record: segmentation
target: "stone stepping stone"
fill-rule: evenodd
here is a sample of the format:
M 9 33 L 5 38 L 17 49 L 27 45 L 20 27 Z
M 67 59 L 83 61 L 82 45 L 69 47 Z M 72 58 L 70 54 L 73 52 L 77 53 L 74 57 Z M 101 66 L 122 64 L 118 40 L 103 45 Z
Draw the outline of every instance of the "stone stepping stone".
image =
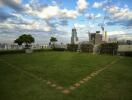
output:
M 64 88 L 61 86 L 57 86 L 56 89 L 61 90 Z
M 80 81 L 78 82 L 82 84 L 85 82 L 82 80 Z
M 61 92 L 65 94 L 71 93 L 70 92 L 70 90 L 69 89 L 65 89 Z
M 53 82 L 47 81 L 46 84 L 49 85 Z
M 80 85 L 80 83 L 75 83 L 74 86 L 79 87 Z
M 51 84 L 52 87 L 56 87 L 58 85 L 54 84 Z
M 68 89 L 73 90 L 76 88 L 74 86 L 69 86 L 71 87 Z

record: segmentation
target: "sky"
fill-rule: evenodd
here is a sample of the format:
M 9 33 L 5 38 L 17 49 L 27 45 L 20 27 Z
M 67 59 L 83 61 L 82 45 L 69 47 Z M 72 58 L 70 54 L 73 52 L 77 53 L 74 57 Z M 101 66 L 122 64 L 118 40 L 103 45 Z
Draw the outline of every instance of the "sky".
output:
M 130 0 L 0 0 L 0 43 L 13 43 L 14 40 L 19 36 L 23 34 L 30 34 L 34 37 L 36 42 L 34 43 L 45 44 L 49 43 L 49 40 L 52 35 L 58 39 L 58 43 L 70 43 L 71 35 L 71 28 L 76 27 L 80 43 L 82 41 L 88 41 L 88 32 L 92 32 L 101 31 L 101 26 L 104 26 L 105 30 L 110 37 L 117 37 L 121 39 L 132 39 L 132 1 Z

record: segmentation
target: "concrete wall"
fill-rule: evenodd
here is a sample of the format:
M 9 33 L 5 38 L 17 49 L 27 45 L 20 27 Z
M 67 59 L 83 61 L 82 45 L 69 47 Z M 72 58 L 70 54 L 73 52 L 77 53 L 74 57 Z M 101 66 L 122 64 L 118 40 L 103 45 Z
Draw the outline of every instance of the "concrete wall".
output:
M 132 52 L 132 45 L 119 45 L 118 48 L 118 52 Z

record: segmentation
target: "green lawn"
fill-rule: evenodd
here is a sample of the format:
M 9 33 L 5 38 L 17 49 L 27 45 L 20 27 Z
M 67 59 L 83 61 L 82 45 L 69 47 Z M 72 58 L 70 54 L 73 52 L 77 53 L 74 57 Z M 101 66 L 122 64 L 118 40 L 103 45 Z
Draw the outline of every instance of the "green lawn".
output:
M 132 58 L 124 57 L 120 59 L 121 58 L 117 56 L 99 55 L 94 55 L 85 53 L 67 52 L 60 52 L 46 51 L 44 52 L 38 52 L 31 54 L 14 54 L 0 55 L 0 100 L 132 100 Z M 92 73 L 103 68 L 108 65 L 112 62 L 117 60 L 119 60 L 118 61 L 107 68 L 88 81 L 82 84 L 77 88 L 71 91 L 67 94 L 62 93 L 61 90 L 58 90 L 51 86 L 46 84 L 47 81 L 49 81 L 56 84 L 56 85 L 64 87 L 66 89 L 73 85 Z

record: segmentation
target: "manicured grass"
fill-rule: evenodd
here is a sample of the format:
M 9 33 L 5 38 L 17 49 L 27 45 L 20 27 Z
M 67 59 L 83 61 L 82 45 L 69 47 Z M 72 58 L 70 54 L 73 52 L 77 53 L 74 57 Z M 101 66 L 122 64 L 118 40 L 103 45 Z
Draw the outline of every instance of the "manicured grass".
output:
M 30 54 L 14 54 L 0 55 L 0 59 L 4 60 L 4 62 L 0 60 L 0 100 L 131 100 L 132 98 L 132 58 L 128 58 L 124 57 L 121 60 L 118 56 L 98 55 L 94 55 L 85 53 L 67 52 L 60 52 L 47 51 L 43 52 L 38 52 Z M 79 81 L 91 73 L 104 67 L 109 64 L 113 61 L 119 59 L 120 59 L 120 60 L 100 73 L 89 81 L 85 83 L 78 88 L 72 91 L 68 94 L 64 94 L 57 90 L 47 85 L 43 81 L 36 79 L 39 78 L 51 81 L 58 85 L 68 88 L 70 86 Z M 24 70 L 25 71 L 30 74 L 37 76 L 37 78 L 32 77 L 29 75 L 24 73 Z

